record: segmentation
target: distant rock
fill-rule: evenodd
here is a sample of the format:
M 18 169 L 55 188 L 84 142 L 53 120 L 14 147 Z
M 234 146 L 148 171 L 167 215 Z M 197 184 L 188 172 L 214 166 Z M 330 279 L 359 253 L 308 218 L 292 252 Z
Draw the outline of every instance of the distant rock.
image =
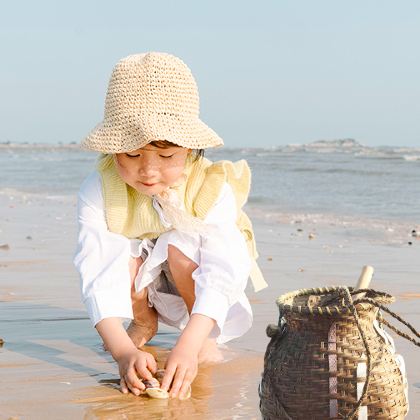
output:
M 354 139 L 350 138 L 345 138 L 347 139 L 325 140 L 318 140 L 310 143 L 306 145 L 306 147 L 311 148 L 311 147 L 316 148 L 332 148 L 330 147 L 339 148 L 363 148 L 364 146 L 360 143 Z

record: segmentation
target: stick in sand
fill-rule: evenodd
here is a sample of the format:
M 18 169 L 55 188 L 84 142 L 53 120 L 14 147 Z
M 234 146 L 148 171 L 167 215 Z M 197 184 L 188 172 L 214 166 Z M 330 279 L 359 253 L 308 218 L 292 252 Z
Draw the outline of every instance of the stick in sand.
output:
M 372 266 L 364 266 L 362 270 L 361 274 L 358 280 L 355 290 L 363 289 L 367 289 L 368 288 L 373 276 L 374 270 Z M 364 297 L 365 293 L 360 293 L 353 296 L 353 301 Z

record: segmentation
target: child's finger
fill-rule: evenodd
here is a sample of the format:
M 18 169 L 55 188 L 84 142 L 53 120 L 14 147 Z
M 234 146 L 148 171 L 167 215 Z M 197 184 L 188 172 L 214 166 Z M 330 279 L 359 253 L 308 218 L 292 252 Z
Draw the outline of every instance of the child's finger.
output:
M 169 388 L 172 382 L 176 369 L 176 365 L 168 364 L 165 369 L 165 373 L 161 384 L 161 389 L 168 391 Z
M 184 399 L 188 398 L 190 393 L 191 393 L 191 384 L 194 378 L 193 377 L 193 376 L 187 373 L 184 378 L 182 385 L 179 392 L 179 397 L 180 399 Z
M 186 375 L 186 369 L 181 369 L 178 367 L 177 371 L 176 371 L 172 386 L 171 387 L 170 393 L 173 398 L 177 397 L 180 389 L 183 383 L 185 375 Z
M 124 377 L 125 380 L 127 385 L 130 389 L 131 391 L 131 388 L 138 388 L 136 389 L 141 390 L 145 389 L 145 385 L 142 382 L 138 377 L 134 368 L 134 367 L 130 368 L 129 368 Z
M 127 377 L 125 377 L 125 381 L 127 386 L 131 393 L 132 393 L 137 396 L 141 395 L 140 394 L 140 390 L 134 386 L 130 383 Z
M 123 377 L 122 379 L 121 377 L 120 381 L 120 385 L 122 393 L 127 394 L 128 392 L 128 388 Z
M 148 353 L 148 355 L 146 358 L 146 367 L 153 373 L 151 374 L 155 374 L 157 370 L 157 364 L 155 359 L 152 354 Z
M 136 361 L 134 366 L 136 370 L 137 374 L 137 376 L 139 376 L 144 379 L 148 380 L 152 380 L 153 376 L 146 364 L 148 362 L 144 361 Z

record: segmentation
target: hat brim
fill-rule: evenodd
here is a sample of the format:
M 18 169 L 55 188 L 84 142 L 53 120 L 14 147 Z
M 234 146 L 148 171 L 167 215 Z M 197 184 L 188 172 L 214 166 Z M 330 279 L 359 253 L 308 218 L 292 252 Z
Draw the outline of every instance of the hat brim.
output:
M 118 125 L 110 124 L 105 121 L 99 123 L 81 143 L 82 147 L 87 149 L 109 154 L 130 152 L 143 147 L 153 141 L 161 140 L 165 140 L 180 146 L 192 149 L 202 149 L 223 146 L 223 141 L 214 131 L 198 118 L 188 119 L 177 116 L 173 116 L 165 114 L 139 115 Z

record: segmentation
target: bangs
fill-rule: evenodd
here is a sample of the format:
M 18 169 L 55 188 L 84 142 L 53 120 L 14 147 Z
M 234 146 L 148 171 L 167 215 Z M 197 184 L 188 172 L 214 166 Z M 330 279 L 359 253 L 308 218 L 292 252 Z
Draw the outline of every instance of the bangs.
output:
M 150 144 L 153 146 L 160 148 L 178 147 L 182 147 L 174 143 L 170 142 L 166 140 L 157 140 L 149 143 Z
M 157 140 L 149 143 L 149 144 L 158 148 L 164 149 L 172 147 L 183 147 L 171 142 L 166 140 Z M 204 157 L 204 149 L 193 149 L 193 157 L 194 161 Z

